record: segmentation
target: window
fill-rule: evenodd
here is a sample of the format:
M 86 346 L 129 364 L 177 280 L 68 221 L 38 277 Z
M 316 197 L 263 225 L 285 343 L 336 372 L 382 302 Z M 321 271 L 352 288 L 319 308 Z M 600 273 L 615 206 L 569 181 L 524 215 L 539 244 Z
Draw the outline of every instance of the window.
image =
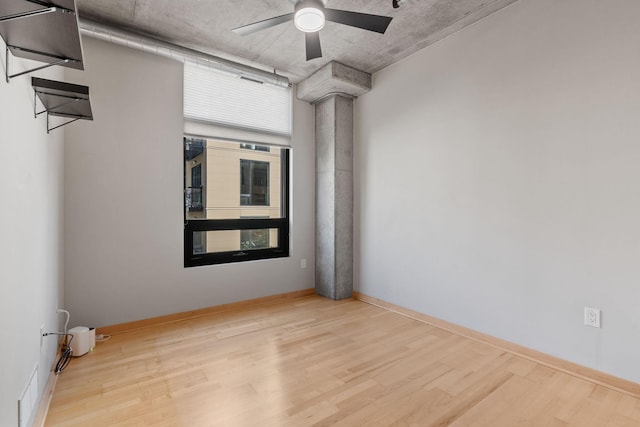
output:
M 195 187 L 200 188 L 202 184 L 202 171 L 201 164 L 198 164 L 192 168 L 191 171 L 191 183 L 192 187 Z
M 240 148 L 251 150 L 262 151 L 270 152 L 270 148 L 268 146 L 256 145 L 258 144 L 240 143 Z
M 289 222 L 288 218 L 289 152 L 287 148 L 271 147 L 267 150 L 247 150 L 244 143 L 230 142 L 211 138 L 202 140 L 202 149 L 194 156 L 197 139 L 184 137 L 185 225 L 185 267 L 289 256 Z
M 201 164 L 191 167 L 191 182 L 190 186 L 185 188 L 185 198 L 186 208 L 190 211 L 202 211 L 204 207 L 203 203 L 202 172 Z
M 202 211 L 204 206 L 203 198 L 202 177 L 202 165 L 203 153 L 205 140 L 192 138 L 185 142 L 184 153 L 185 162 L 189 162 L 190 170 L 189 179 L 185 180 L 185 209 L 191 212 L 195 212 Z
M 184 263 L 185 267 L 282 257 L 289 257 L 289 151 L 292 129 L 292 91 L 290 85 L 283 85 L 243 78 L 233 72 L 217 70 L 206 62 L 186 62 L 184 67 L 183 108 L 184 120 L 184 242 Z
M 248 160 L 240 159 L 240 177 L 241 181 L 240 200 L 240 204 L 244 206 L 269 206 L 269 162 L 254 160 Z

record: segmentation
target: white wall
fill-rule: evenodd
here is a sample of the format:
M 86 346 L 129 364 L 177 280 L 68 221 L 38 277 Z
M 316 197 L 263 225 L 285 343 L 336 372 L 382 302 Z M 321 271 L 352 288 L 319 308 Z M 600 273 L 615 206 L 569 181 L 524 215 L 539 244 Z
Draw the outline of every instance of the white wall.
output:
M 81 124 L 67 130 L 65 145 L 65 280 L 66 304 L 72 315 L 72 325 L 103 326 L 313 287 L 313 192 L 313 111 L 312 106 L 296 102 L 294 112 L 294 140 L 292 176 L 293 201 L 292 254 L 290 258 L 191 268 L 183 268 L 182 64 L 168 59 L 85 37 L 84 46 L 87 67 L 84 73 L 69 71 L 67 77 L 90 86 L 95 121 Z M 308 269 L 300 269 L 300 258 L 307 258 Z
M 633 0 L 598 1 L 594 0 L 521 0 L 508 8 L 374 75 L 374 89 L 356 102 L 356 289 L 363 293 L 640 383 L 640 309 L 640 94 L 640 2 Z M 583 309 L 586 305 L 603 309 L 603 329 L 583 327 Z
M 40 348 L 40 325 L 50 332 L 60 330 L 56 309 L 62 305 L 63 292 L 62 281 L 63 272 L 62 245 L 62 143 L 65 129 L 57 129 L 47 136 L 45 115 L 35 120 L 33 110 L 33 92 L 30 76 L 17 77 L 5 83 L 5 63 L 3 58 L 0 68 L 0 187 L 0 333 L 1 348 L 0 355 L 0 426 L 18 426 L 17 403 L 35 366 L 39 365 L 38 374 L 39 396 L 41 396 L 56 356 L 57 338 L 47 337 Z M 10 56 L 11 72 L 14 73 L 43 64 L 25 62 Z M 63 74 L 59 67 L 36 73 L 41 77 L 59 80 Z M 4 52 L 5 46 L 0 40 L 0 50 Z

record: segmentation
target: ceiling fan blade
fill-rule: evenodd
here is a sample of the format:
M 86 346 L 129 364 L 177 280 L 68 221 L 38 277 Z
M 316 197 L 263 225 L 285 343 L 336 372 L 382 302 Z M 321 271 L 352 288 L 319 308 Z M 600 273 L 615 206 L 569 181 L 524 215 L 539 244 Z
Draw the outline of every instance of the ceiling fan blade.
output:
M 236 28 L 231 31 L 242 36 L 251 34 L 261 30 L 269 28 L 289 21 L 293 20 L 294 16 L 294 13 L 287 14 L 271 18 Z
M 326 20 L 379 33 L 384 34 L 392 18 L 390 17 L 354 12 L 349 11 L 325 8 L 324 12 Z
M 305 32 L 306 49 L 306 53 L 307 61 L 317 58 L 322 57 L 321 45 L 320 43 L 319 32 Z

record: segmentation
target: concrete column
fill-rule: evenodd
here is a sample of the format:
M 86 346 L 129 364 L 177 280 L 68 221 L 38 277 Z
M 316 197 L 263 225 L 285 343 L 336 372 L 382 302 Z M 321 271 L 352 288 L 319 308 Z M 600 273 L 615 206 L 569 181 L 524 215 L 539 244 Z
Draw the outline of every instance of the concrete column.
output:
M 330 62 L 298 85 L 298 98 L 315 104 L 316 112 L 316 267 L 316 293 L 335 300 L 351 297 L 353 289 L 353 99 L 371 88 L 371 75 L 335 62 Z
M 331 95 L 316 104 L 316 288 L 318 294 L 334 299 L 351 298 L 353 287 L 353 99 L 340 95 Z

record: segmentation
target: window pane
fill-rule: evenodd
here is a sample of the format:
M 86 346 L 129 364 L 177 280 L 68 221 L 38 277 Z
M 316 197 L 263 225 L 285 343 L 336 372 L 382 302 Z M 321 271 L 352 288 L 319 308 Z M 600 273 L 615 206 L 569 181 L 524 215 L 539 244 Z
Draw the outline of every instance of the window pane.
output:
M 281 165 L 283 148 L 262 146 L 253 144 L 223 141 L 212 139 L 185 138 L 185 215 L 187 220 L 228 219 L 235 219 L 243 217 L 283 218 L 281 201 L 282 197 Z
M 261 249 L 266 249 L 270 247 L 275 247 L 278 245 L 270 246 L 270 235 L 275 229 L 248 229 L 246 230 L 241 230 L 240 246 L 242 250 Z
M 192 251 L 193 255 L 200 254 L 235 251 L 244 251 L 274 248 L 278 247 L 278 228 L 271 228 L 269 229 L 222 230 L 193 232 L 193 246 Z
M 194 232 L 193 235 L 193 254 L 201 254 L 206 253 L 205 239 L 206 238 L 205 233 L 205 232 L 198 231 L 200 232 Z

